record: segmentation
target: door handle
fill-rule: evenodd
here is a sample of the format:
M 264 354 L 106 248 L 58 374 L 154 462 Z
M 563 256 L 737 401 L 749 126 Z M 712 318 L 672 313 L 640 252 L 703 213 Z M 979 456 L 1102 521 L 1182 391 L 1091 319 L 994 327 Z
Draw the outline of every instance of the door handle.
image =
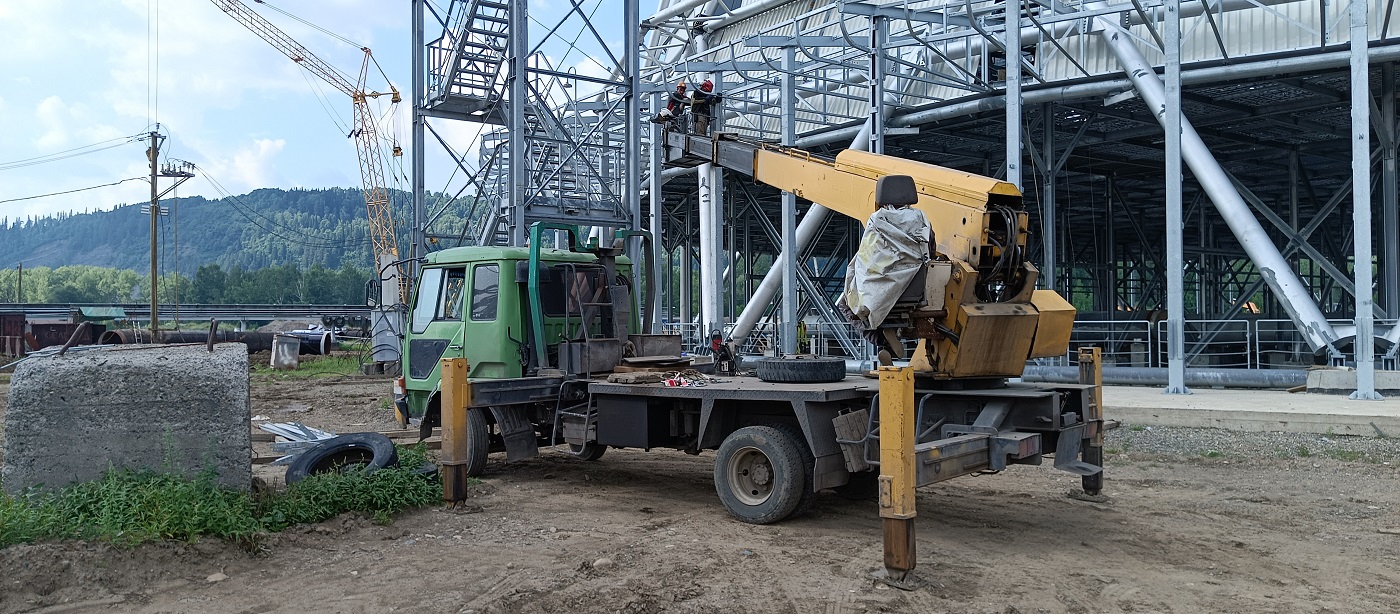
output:
M 449 349 L 456 350 L 461 350 L 463 346 L 457 345 L 448 345 Z

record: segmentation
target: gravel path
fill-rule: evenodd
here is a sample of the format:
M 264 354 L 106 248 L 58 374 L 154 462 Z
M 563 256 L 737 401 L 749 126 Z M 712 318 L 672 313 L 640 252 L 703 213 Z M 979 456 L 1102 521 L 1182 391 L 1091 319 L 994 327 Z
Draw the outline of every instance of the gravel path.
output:
M 1127 454 L 1132 456 L 1153 455 L 1181 457 L 1234 458 L 1274 458 L 1287 459 L 1320 457 L 1346 461 L 1400 465 L 1400 439 L 1373 437 L 1337 436 L 1276 432 L 1239 432 L 1217 429 L 1148 426 L 1126 424 L 1106 434 L 1105 449 L 1110 456 Z

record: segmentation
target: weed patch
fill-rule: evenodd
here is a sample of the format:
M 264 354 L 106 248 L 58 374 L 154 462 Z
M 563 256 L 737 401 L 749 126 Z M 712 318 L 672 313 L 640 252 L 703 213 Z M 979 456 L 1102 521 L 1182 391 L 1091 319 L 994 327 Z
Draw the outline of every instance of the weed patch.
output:
M 284 371 L 274 370 L 270 365 L 261 363 L 254 365 L 252 370 L 255 375 L 267 376 L 282 380 L 311 378 L 323 376 L 353 376 L 359 374 L 360 363 L 357 355 L 333 355 L 318 357 L 308 357 L 300 362 L 297 369 Z
M 192 479 L 168 474 L 112 470 L 96 481 L 75 484 L 53 493 L 32 492 L 19 496 L 0 495 L 0 548 L 18 543 L 60 539 L 100 540 L 127 545 L 162 539 L 187 540 L 210 537 L 248 544 L 255 543 L 259 534 L 280 531 L 292 525 L 319 522 L 347 512 L 365 513 L 381 523 L 388 523 L 396 513 L 440 501 L 440 483 L 414 473 L 427 460 L 422 448 L 400 448 L 401 468 L 382 469 L 373 473 L 353 472 L 315 475 L 280 492 L 257 496 L 219 488 L 211 471 Z

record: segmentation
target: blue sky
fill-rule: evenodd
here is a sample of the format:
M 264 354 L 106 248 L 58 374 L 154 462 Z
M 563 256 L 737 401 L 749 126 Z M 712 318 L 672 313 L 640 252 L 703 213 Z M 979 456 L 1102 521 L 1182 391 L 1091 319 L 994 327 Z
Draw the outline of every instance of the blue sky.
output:
M 361 185 L 353 141 L 345 135 L 351 115 L 349 99 L 312 76 L 206 0 L 2 0 L 0 12 L 0 170 L 7 163 L 47 155 L 144 132 L 157 120 L 169 136 L 164 155 L 193 162 L 233 194 L 263 187 L 357 187 Z M 275 6 L 369 48 L 404 97 L 393 122 L 404 150 L 409 152 L 410 4 L 407 0 L 272 0 Z M 53 162 L 0 171 L 0 201 L 105 184 L 146 174 L 145 144 L 133 143 Z M 147 200 L 149 187 L 143 180 L 66 195 L 0 203 L 0 217 L 15 218 L 110 207 Z M 348 73 L 358 69 L 363 53 L 333 37 L 247 0 L 248 4 L 324 60 Z M 430 146 L 428 189 L 442 189 L 448 161 Z M 457 148 L 467 150 L 478 126 L 439 123 Z M 531 14 L 547 22 L 569 5 L 559 0 L 531 0 Z M 181 187 L 178 195 L 220 196 L 209 182 L 198 176 Z M 566 64 L 588 71 L 588 59 L 575 52 Z M 621 23 L 600 26 L 605 36 L 620 36 Z M 642 0 L 643 16 L 655 10 L 655 1 Z M 384 89 L 384 78 L 375 76 L 369 86 Z M 160 32 L 148 36 L 148 22 Z M 546 53 L 564 52 L 546 45 Z M 406 171 L 410 160 L 399 158 Z
M 0 163 L 35 157 L 149 130 L 153 113 L 168 135 L 165 154 L 196 163 L 230 191 L 241 193 L 259 187 L 357 186 L 359 181 L 353 144 L 337 126 L 350 118 L 349 100 L 321 83 L 207 1 L 159 1 L 158 78 L 154 100 L 148 90 L 148 49 L 155 51 L 155 36 L 147 38 L 147 10 L 155 11 L 157 3 L 144 0 L 6 0 L 0 4 L 0 114 L 6 127 L 0 131 Z M 404 91 L 408 80 L 409 11 L 405 2 L 399 15 L 390 15 L 387 2 L 371 0 L 325 0 L 286 9 L 327 29 L 369 46 Z M 78 157 L 0 172 L 0 200 L 98 185 L 145 174 L 144 144 L 134 143 Z M 148 198 L 148 184 L 137 182 L 62 196 L 0 204 L 0 216 L 14 218 L 62 211 L 104 208 Z M 353 47 L 265 9 L 262 13 L 314 52 L 342 70 L 358 69 L 361 53 Z M 181 188 L 180 195 L 218 196 L 208 182 L 196 177 Z

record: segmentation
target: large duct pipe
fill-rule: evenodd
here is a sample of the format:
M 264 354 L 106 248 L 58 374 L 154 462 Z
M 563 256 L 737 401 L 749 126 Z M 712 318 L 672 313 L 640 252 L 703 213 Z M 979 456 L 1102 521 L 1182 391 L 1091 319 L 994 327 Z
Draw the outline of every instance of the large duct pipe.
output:
M 1264 388 L 1281 389 L 1290 388 L 1306 384 L 1307 371 L 1302 369 L 1233 369 L 1187 368 L 1185 372 L 1186 386 L 1191 387 Z M 1166 386 L 1168 382 L 1168 368 L 1122 367 L 1103 367 L 1103 383 L 1113 385 L 1153 386 L 1157 387 Z M 1050 383 L 1079 383 L 1079 367 L 1060 367 L 1026 366 L 1021 379 L 1027 382 Z
M 218 331 L 215 336 L 215 343 L 245 343 L 249 353 L 272 350 L 275 336 L 280 334 L 294 336 L 300 339 L 300 355 L 327 355 L 336 348 L 335 336 L 331 333 L 322 331 L 300 331 L 280 333 L 225 331 Z M 149 331 L 139 330 L 110 330 L 104 332 L 98 340 L 98 344 L 111 345 L 142 344 L 150 343 L 151 336 Z M 203 343 L 208 340 L 208 331 L 162 331 L 159 342 L 167 344 Z
M 1349 52 L 1310 53 L 1297 56 L 1243 63 L 1182 70 L 1182 85 L 1201 85 L 1227 80 L 1299 73 L 1348 66 Z M 1001 95 L 985 95 L 976 98 L 894 116 L 889 122 L 890 126 L 902 127 L 917 126 L 1003 109 L 1005 102 Z M 1122 91 L 1133 86 L 1128 78 L 1114 78 L 1079 84 L 1043 87 L 1029 86 L 1023 91 L 1022 104 L 1057 102 L 1098 97 Z M 858 134 L 863 126 L 850 126 L 808 135 L 797 140 L 797 147 L 807 148 L 830 144 L 852 138 Z M 1368 55 L 1370 63 L 1382 63 L 1400 61 L 1400 45 L 1391 44 L 1384 46 L 1371 48 Z
M 1337 335 L 1308 290 L 1272 241 L 1188 119 L 1181 117 L 1181 153 L 1184 160 L 1264 279 L 1314 351 L 1332 344 Z M 1100 34 L 1148 108 L 1153 110 L 1159 122 L 1165 126 L 1165 89 L 1162 81 L 1131 40 L 1127 32 L 1107 19 L 1101 17 L 1095 19 L 1102 28 Z M 1090 7 L 1101 8 L 1105 5 L 1100 1 Z

